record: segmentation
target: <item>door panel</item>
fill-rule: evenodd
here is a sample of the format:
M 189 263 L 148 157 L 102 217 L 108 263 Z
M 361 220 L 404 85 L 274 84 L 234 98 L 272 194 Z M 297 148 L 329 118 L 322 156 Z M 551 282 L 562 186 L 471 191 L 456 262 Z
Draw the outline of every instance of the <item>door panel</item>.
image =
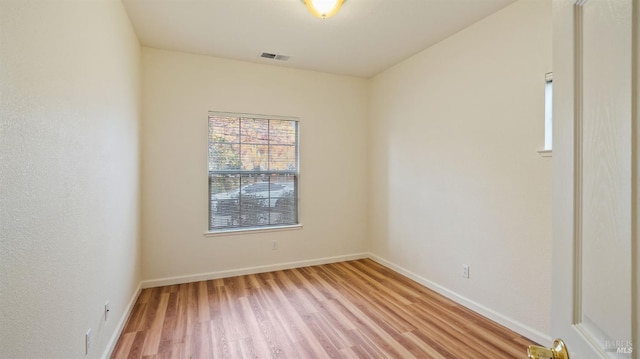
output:
M 638 39 L 633 26 L 633 16 L 638 0 L 554 0 L 554 214 L 552 336 L 565 339 L 571 358 L 638 358 L 632 347 L 632 338 L 637 335 L 637 314 L 634 309 L 637 302 L 635 249 L 637 217 L 634 217 L 638 183 L 633 181 L 637 167 L 636 142 L 637 99 L 633 97 L 637 62 L 633 44 Z
M 631 0 L 589 0 L 575 9 L 578 22 L 576 29 L 578 41 L 582 41 L 582 51 L 577 53 L 582 64 L 582 71 L 578 74 L 582 97 L 582 114 L 577 117 L 579 130 L 577 138 L 581 143 L 577 159 L 580 163 L 578 194 L 581 207 L 578 212 L 579 235 L 575 237 L 579 243 L 577 256 L 581 256 L 578 280 L 579 292 L 576 298 L 578 307 L 575 322 L 589 339 L 603 350 L 616 349 L 612 343 L 617 340 L 630 341 L 631 337 L 631 155 Z

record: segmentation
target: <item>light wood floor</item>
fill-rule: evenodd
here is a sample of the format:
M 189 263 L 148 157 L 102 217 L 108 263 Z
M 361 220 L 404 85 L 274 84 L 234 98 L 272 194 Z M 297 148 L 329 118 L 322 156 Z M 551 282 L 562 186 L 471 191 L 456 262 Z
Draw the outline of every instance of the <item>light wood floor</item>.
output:
M 147 289 L 142 291 L 111 358 L 391 358 L 526 358 L 526 347 L 531 341 L 368 259 L 354 261 Z

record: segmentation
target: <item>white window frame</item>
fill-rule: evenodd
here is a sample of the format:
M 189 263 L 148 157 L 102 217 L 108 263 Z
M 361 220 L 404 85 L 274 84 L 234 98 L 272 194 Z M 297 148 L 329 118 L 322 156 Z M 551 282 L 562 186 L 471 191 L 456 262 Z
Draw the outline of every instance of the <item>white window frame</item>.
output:
M 259 233 L 269 231 L 298 230 L 302 228 L 300 212 L 300 146 L 300 119 L 296 117 L 292 117 L 256 114 L 209 111 L 207 119 L 207 134 L 209 134 L 210 128 L 209 120 L 212 116 L 270 120 L 277 120 L 294 121 L 296 124 L 296 136 L 295 140 L 296 150 L 296 171 L 284 171 L 289 174 L 293 174 L 295 178 L 294 184 L 295 214 L 296 223 L 290 224 L 270 224 L 251 226 L 238 226 L 226 227 L 217 229 L 212 227 L 211 188 L 211 179 L 212 173 L 219 174 L 226 171 L 211 171 L 207 170 L 207 179 L 208 185 L 207 196 L 208 208 L 207 212 L 208 220 L 208 228 L 205 232 L 205 236 L 214 236 L 234 234 Z M 240 175 L 244 174 L 248 174 L 252 175 L 259 174 L 269 175 L 274 174 L 281 174 L 281 171 L 258 171 L 238 170 L 233 172 Z M 209 153 L 207 156 L 207 163 L 209 163 Z
M 545 74 L 545 90 L 544 103 L 545 109 L 544 146 L 542 150 L 538 151 L 542 156 L 548 157 L 552 157 L 553 137 L 553 74 L 550 72 Z

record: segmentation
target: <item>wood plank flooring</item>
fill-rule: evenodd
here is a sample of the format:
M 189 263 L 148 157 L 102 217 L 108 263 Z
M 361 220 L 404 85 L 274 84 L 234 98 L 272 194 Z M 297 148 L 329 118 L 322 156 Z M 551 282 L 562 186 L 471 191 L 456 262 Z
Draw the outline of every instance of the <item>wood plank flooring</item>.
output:
M 526 358 L 526 347 L 531 341 L 368 259 L 332 264 L 146 289 L 142 290 L 111 358 L 194 358 L 438 358 Z

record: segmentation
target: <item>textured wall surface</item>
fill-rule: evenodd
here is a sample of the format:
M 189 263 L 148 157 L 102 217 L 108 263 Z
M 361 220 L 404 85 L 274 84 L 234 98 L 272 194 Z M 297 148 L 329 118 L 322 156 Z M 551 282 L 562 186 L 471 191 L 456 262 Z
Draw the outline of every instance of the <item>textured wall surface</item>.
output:
M 371 124 L 370 131 L 371 178 L 370 233 L 372 253 L 451 291 L 463 298 L 543 337 L 549 333 L 551 243 L 551 158 L 540 157 L 536 151 L 543 147 L 544 129 L 544 77 L 551 69 L 551 1 L 523 0 L 508 7 L 371 79 L 369 104 Z M 461 277 L 462 264 L 471 265 L 471 279 Z
M 102 355 L 140 281 L 139 234 L 139 133 L 140 47 L 120 1 L 19 1 L 1 0 L 0 6 L 0 358 L 94 358 Z M 86 357 L 84 338 L 89 327 L 93 329 L 93 346 Z M 103 317 L 103 305 L 108 299 L 111 304 L 111 317 L 106 323 Z
M 143 53 L 142 220 L 145 279 L 152 280 L 176 276 L 193 275 L 354 254 L 365 251 L 365 232 L 367 224 L 366 195 L 368 180 L 366 176 L 366 79 L 334 75 L 144 48 Z M 300 203 L 303 228 L 299 230 L 206 237 L 208 208 L 207 145 L 207 111 L 235 112 L 300 117 Z M 279 240 L 279 250 L 271 250 L 271 240 Z

